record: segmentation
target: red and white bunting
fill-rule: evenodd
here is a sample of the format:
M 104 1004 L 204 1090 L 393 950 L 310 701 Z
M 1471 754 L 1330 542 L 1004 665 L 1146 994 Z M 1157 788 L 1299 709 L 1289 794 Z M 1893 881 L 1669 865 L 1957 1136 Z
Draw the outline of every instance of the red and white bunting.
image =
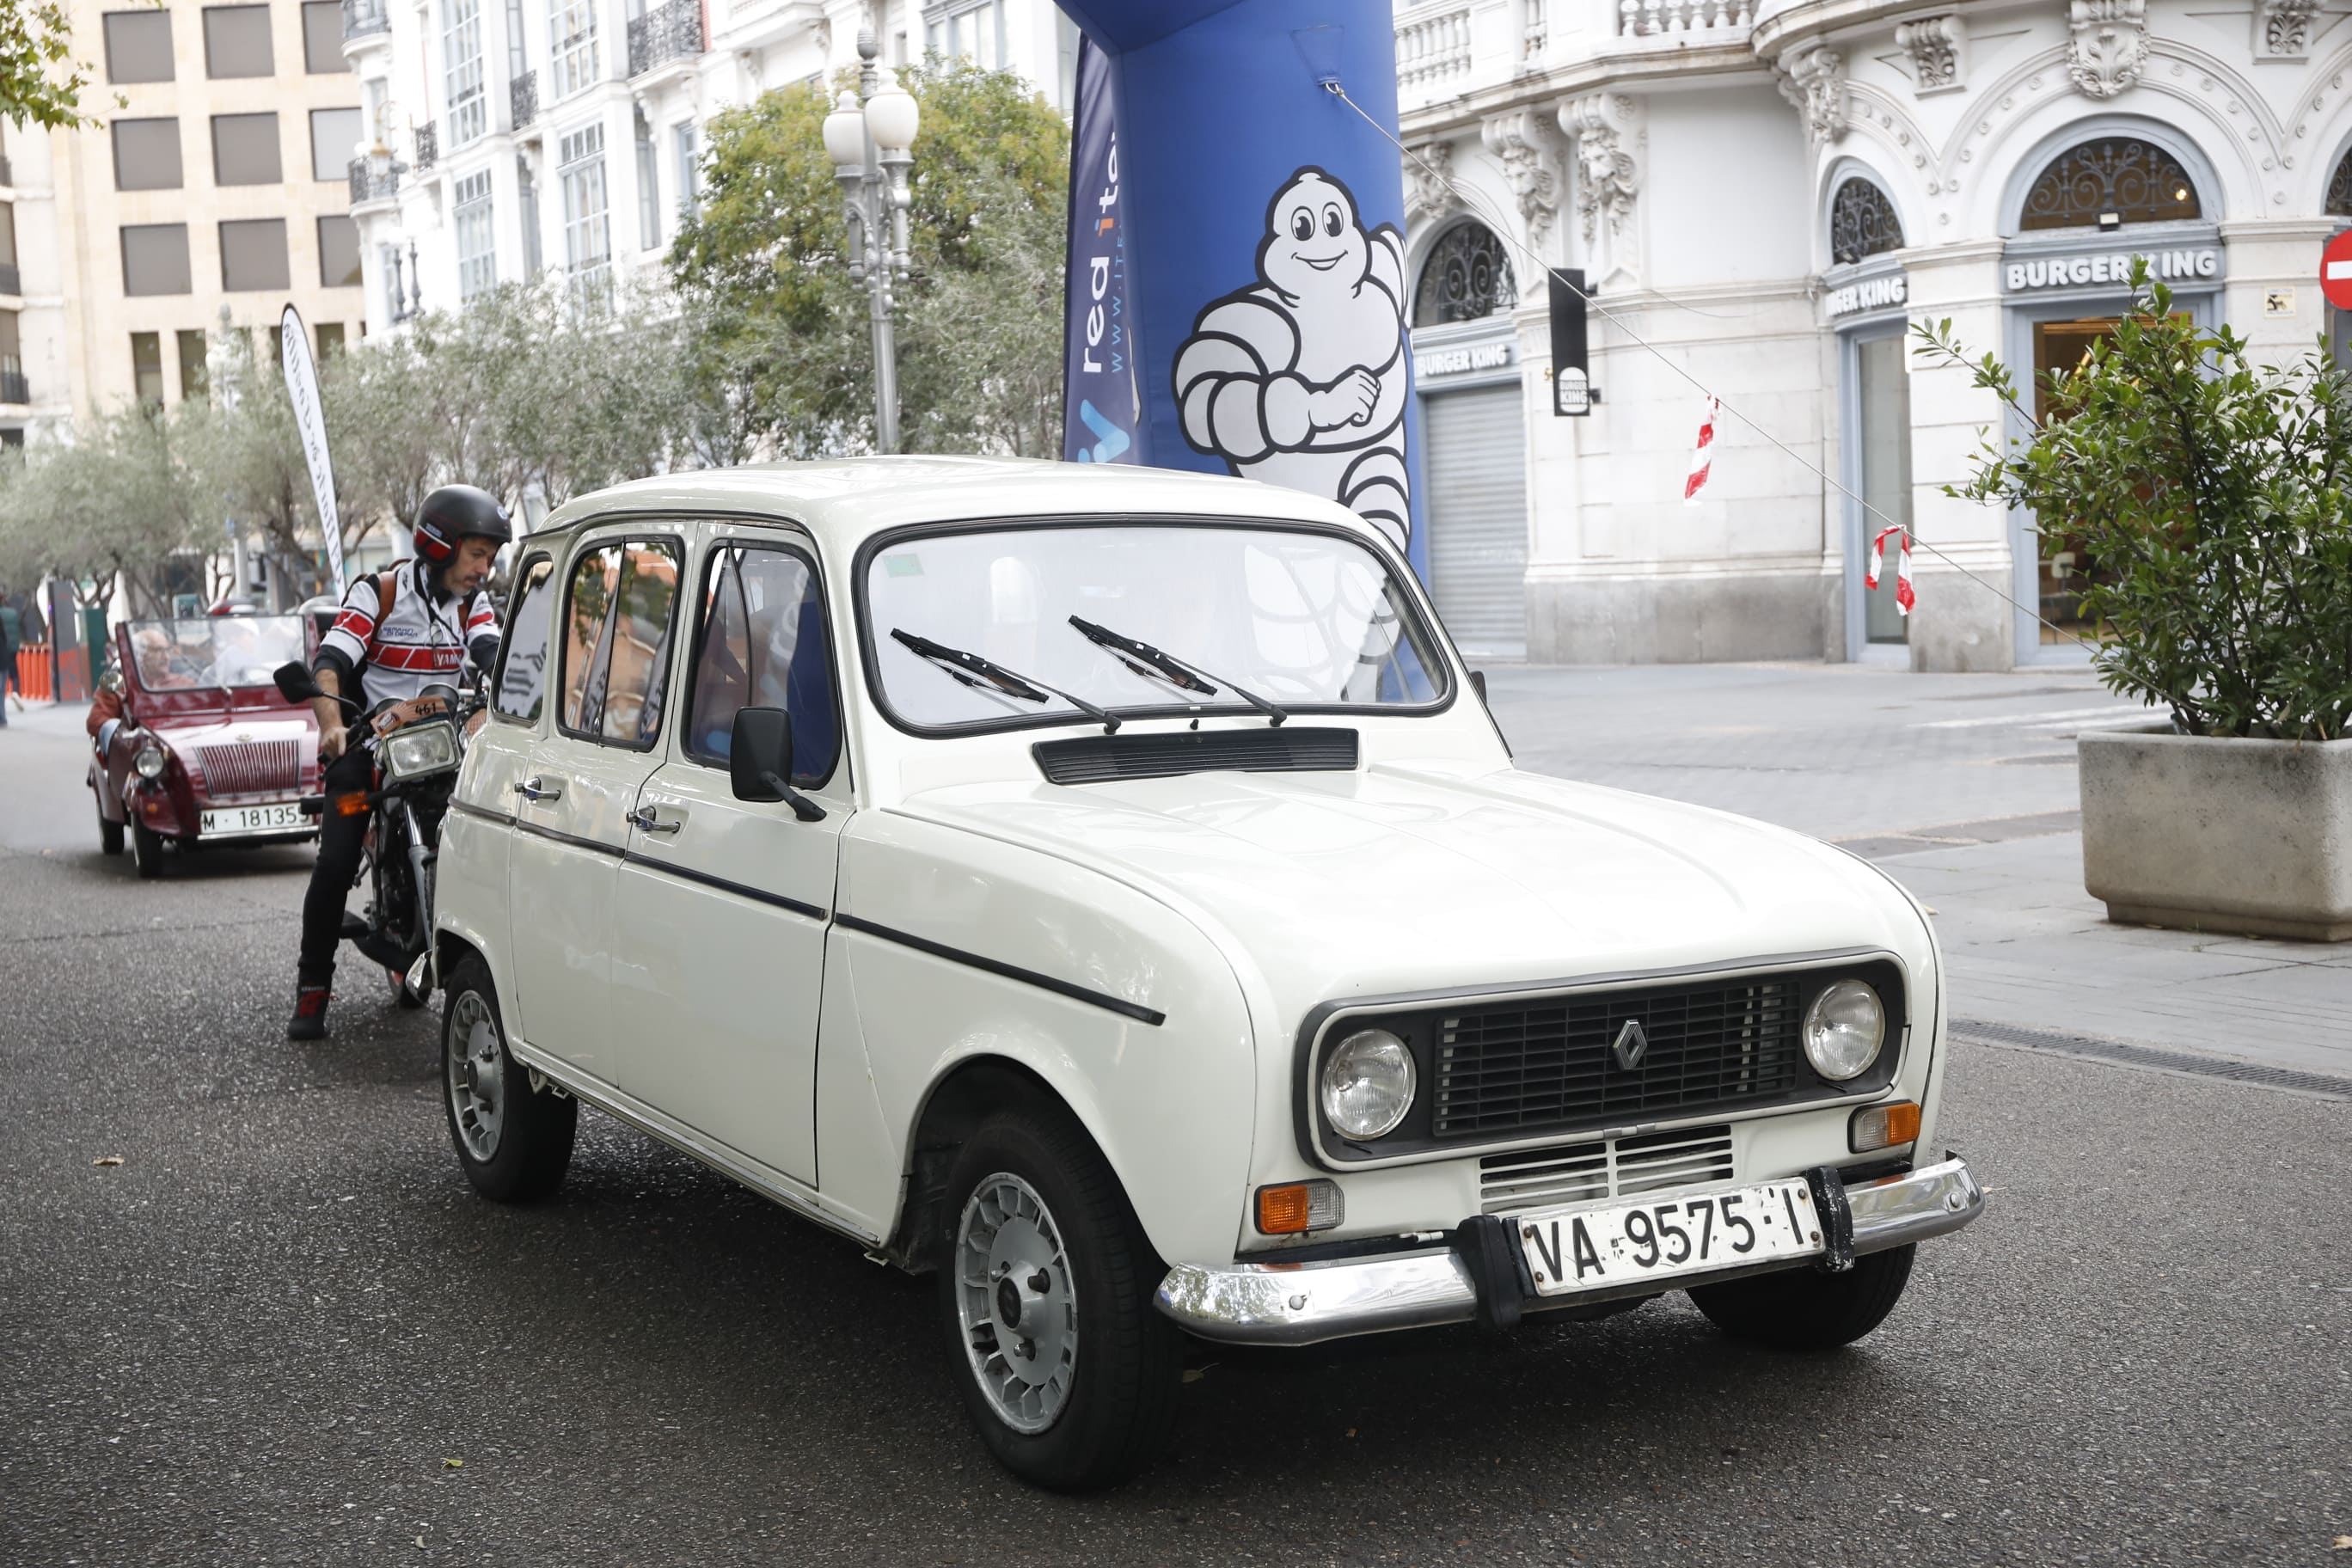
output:
M 1685 486 L 1685 500 L 1686 505 L 1696 505 L 1710 477 L 1717 421 L 1720 407 L 1719 399 L 1710 395 L 1705 398 L 1702 419 L 1694 449 Z
M 1885 542 L 1891 535 L 1899 535 L 1895 598 L 1899 615 L 1908 616 L 1916 602 L 1911 568 L 1912 545 L 1907 531 L 1898 525 L 1883 529 L 1874 536 L 1870 564 L 1865 578 L 1865 589 L 1876 591 L 1884 570 Z

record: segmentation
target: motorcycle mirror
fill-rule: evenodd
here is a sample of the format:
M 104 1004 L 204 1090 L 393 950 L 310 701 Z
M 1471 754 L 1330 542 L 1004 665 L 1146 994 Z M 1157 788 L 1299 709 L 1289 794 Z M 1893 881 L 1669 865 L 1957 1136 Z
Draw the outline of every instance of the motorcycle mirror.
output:
M 299 659 L 279 666 L 273 673 L 273 679 L 281 695 L 289 703 L 299 704 L 323 695 L 308 666 Z

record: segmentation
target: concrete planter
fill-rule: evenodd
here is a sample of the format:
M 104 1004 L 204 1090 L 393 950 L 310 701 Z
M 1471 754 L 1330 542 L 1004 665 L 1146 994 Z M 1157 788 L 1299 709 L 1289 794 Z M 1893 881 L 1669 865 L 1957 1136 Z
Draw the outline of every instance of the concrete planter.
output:
M 2117 922 L 2330 942 L 2352 940 L 2352 740 L 2321 742 L 2194 737 L 2152 730 L 2084 733 L 2078 739 L 2085 887 Z

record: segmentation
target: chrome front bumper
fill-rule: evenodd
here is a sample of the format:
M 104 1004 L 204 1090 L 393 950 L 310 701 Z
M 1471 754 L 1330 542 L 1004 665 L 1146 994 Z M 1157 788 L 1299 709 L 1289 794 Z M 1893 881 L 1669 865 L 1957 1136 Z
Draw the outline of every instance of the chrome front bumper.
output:
M 1364 1258 L 1292 1264 L 1178 1265 L 1170 1270 L 1154 1296 L 1159 1310 L 1193 1335 L 1223 1342 L 1297 1346 L 1355 1335 L 1471 1321 L 1479 1314 L 1478 1284 L 1458 1251 L 1446 1247 Z M 1846 1188 L 1855 1256 L 1884 1250 L 1960 1229 L 1981 1213 L 1984 1194 L 1960 1158 L 1951 1156 L 1903 1175 Z M 1553 1297 L 1524 1297 L 1520 1304 L 1528 1311 L 1562 1309 L 1732 1279 L 1769 1269 L 1735 1269 Z

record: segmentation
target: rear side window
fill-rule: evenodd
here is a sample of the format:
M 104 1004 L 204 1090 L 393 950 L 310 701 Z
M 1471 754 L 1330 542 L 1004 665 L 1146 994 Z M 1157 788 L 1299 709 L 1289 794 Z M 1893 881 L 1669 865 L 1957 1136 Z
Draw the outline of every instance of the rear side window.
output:
M 647 539 L 604 542 L 586 549 L 575 561 L 565 596 L 562 728 L 577 736 L 645 750 L 660 736 L 666 670 L 676 609 L 680 546 L 675 539 Z
M 530 562 L 524 570 L 514 612 L 509 619 L 494 690 L 493 710 L 502 717 L 534 723 L 541 714 L 545 694 L 551 606 L 553 599 L 552 561 L 543 555 Z
M 745 706 L 783 708 L 792 719 L 794 784 L 814 787 L 830 778 L 839 747 L 838 724 L 829 637 L 816 575 L 808 559 L 795 551 L 721 542 L 709 555 L 684 751 L 696 761 L 723 767 L 728 762 L 734 715 Z

